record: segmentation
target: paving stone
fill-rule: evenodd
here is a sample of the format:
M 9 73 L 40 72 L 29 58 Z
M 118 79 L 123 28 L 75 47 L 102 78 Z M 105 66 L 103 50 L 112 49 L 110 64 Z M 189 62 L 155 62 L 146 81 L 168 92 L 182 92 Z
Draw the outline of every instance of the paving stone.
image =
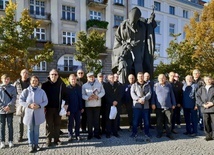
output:
M 128 131 L 128 127 L 122 127 L 123 131 L 119 132 L 121 138 L 112 137 L 108 139 L 103 134 L 101 140 L 93 138 L 91 140 L 87 140 L 87 134 L 81 134 L 82 140 L 80 141 L 74 140 L 70 143 L 67 142 L 68 138 L 66 129 L 61 130 L 66 134 L 61 135 L 60 139 L 64 144 L 60 146 L 55 146 L 48 148 L 45 147 L 45 123 L 40 126 L 40 135 L 39 144 L 42 150 L 35 153 L 37 155 L 91 155 L 213 155 L 214 153 L 213 141 L 208 142 L 204 140 L 204 132 L 199 130 L 198 136 L 193 138 L 182 134 L 185 132 L 185 127 L 183 123 L 181 129 L 175 129 L 179 133 L 172 135 L 177 139 L 173 140 L 168 139 L 164 134 L 162 138 L 156 138 L 156 130 L 154 129 L 150 130 L 152 135 L 150 143 L 144 140 L 143 132 L 138 133 L 138 138 L 130 138 L 131 132 Z M 6 149 L 0 149 L 0 155 L 23 155 L 28 154 L 28 145 L 26 133 L 26 125 L 25 128 L 25 136 L 24 134 L 25 141 L 18 143 L 17 140 L 18 134 L 17 130 L 18 126 L 18 121 L 17 116 L 14 116 L 14 140 L 15 148 L 9 148 L 7 144 Z M 6 140 L 8 139 L 7 137 L 8 135 L 6 133 Z

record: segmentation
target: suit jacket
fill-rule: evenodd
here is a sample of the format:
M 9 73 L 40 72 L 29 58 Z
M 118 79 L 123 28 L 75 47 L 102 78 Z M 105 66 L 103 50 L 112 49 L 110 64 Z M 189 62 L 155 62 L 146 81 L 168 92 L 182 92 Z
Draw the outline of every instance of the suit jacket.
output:
M 108 112 L 110 111 L 110 107 L 112 106 L 114 101 L 117 101 L 119 105 L 120 103 L 121 105 L 121 101 L 123 94 L 123 90 L 122 85 L 118 84 L 120 83 L 114 82 L 114 83 L 112 86 L 109 82 L 104 85 L 105 93 L 105 97 L 104 95 L 106 107 Z

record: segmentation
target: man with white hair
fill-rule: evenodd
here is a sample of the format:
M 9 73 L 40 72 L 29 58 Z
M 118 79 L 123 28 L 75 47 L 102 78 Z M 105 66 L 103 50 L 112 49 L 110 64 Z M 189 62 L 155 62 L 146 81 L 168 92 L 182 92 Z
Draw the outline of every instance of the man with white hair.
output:
M 156 83 L 154 86 L 154 90 L 151 103 L 152 105 L 152 109 L 155 110 L 156 108 L 157 126 L 157 138 L 161 138 L 163 133 L 163 124 L 167 125 L 166 126 L 166 136 L 171 139 L 175 139 L 174 138 L 171 133 L 171 125 L 172 111 L 175 107 L 176 103 L 172 87 L 169 83 L 166 82 L 166 78 L 164 74 L 160 74 L 158 77 L 158 79 L 159 83 Z
M 105 91 L 102 84 L 96 80 L 95 79 L 94 74 L 93 72 L 89 72 L 88 74 L 87 72 L 87 78 L 88 82 L 83 85 L 82 88 L 82 97 L 85 101 L 85 108 L 87 117 L 88 129 L 88 140 L 92 139 L 93 137 L 93 136 L 98 139 L 101 139 L 100 135 L 100 116 L 101 102 L 101 98 L 105 95 Z M 93 130 L 94 127 L 94 132 Z
M 201 79 L 200 75 L 200 71 L 198 69 L 194 69 L 193 72 L 193 83 L 198 85 L 197 86 L 198 89 L 204 85 L 204 81 Z M 201 109 L 198 104 L 198 110 L 199 120 L 198 124 L 199 122 L 199 129 L 202 130 L 204 129 L 203 122 L 203 116 L 201 110 Z

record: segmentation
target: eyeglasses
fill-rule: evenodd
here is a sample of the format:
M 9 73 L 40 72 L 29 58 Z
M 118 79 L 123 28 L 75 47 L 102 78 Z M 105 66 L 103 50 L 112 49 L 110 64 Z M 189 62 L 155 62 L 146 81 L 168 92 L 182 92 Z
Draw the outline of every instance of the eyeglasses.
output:
M 58 76 L 58 74 L 49 74 L 53 76 Z
M 83 74 L 83 72 L 79 72 L 78 74 Z

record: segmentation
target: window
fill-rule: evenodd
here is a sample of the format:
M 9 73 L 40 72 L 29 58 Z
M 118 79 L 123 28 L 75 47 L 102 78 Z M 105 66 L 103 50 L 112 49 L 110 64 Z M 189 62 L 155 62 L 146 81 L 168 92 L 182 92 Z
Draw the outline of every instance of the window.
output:
M 75 33 L 69 32 L 63 32 L 63 44 L 73 45 L 71 44 L 75 43 Z
M 122 21 L 123 21 L 123 16 L 114 15 L 114 26 L 119 26 Z
M 155 52 L 154 53 L 155 57 L 159 57 L 160 55 L 160 47 L 161 45 L 160 44 L 156 44 L 155 47 Z
M 100 2 L 101 4 L 102 0 L 93 0 L 96 2 Z
M 188 11 L 187 10 L 183 10 L 183 18 L 188 18 Z
M 79 61 L 75 60 L 74 56 L 71 54 L 64 54 L 66 55 L 61 56 L 58 61 L 57 64 L 57 70 L 62 71 L 71 71 L 76 72 L 78 69 L 82 68 L 82 63 Z
M 73 57 L 69 56 L 64 56 L 64 71 L 72 71 L 73 69 Z
M 119 4 L 123 4 L 123 0 L 114 0 L 114 3 Z
M 36 0 L 30 0 L 30 14 L 41 16 L 45 16 L 45 2 L 44 1 Z
M 144 0 L 138 0 L 138 5 L 144 7 Z
M 33 71 L 46 71 L 47 66 L 46 61 L 43 61 L 33 67 Z
M 160 34 L 160 21 L 156 21 L 157 27 L 155 28 L 155 32 L 156 34 Z
M 90 19 L 102 20 L 101 19 L 101 12 L 94 11 L 90 11 Z
M 0 8 L 1 10 L 5 10 L 6 7 L 9 2 L 9 0 L 0 0 Z
M 66 20 L 70 20 L 74 21 L 75 19 L 75 7 L 73 7 L 62 5 L 62 19 Z
M 161 3 L 159 2 L 154 1 L 154 4 L 155 8 L 153 8 L 157 11 L 161 11 Z
M 41 40 L 45 41 L 46 39 L 45 29 L 43 28 L 38 28 L 34 29 L 34 34 L 32 38 L 36 37 L 38 39 L 36 40 Z
M 169 24 L 169 34 L 171 35 L 175 33 L 175 24 Z
M 173 15 L 175 15 L 175 7 L 171 6 L 169 6 L 169 13 Z

